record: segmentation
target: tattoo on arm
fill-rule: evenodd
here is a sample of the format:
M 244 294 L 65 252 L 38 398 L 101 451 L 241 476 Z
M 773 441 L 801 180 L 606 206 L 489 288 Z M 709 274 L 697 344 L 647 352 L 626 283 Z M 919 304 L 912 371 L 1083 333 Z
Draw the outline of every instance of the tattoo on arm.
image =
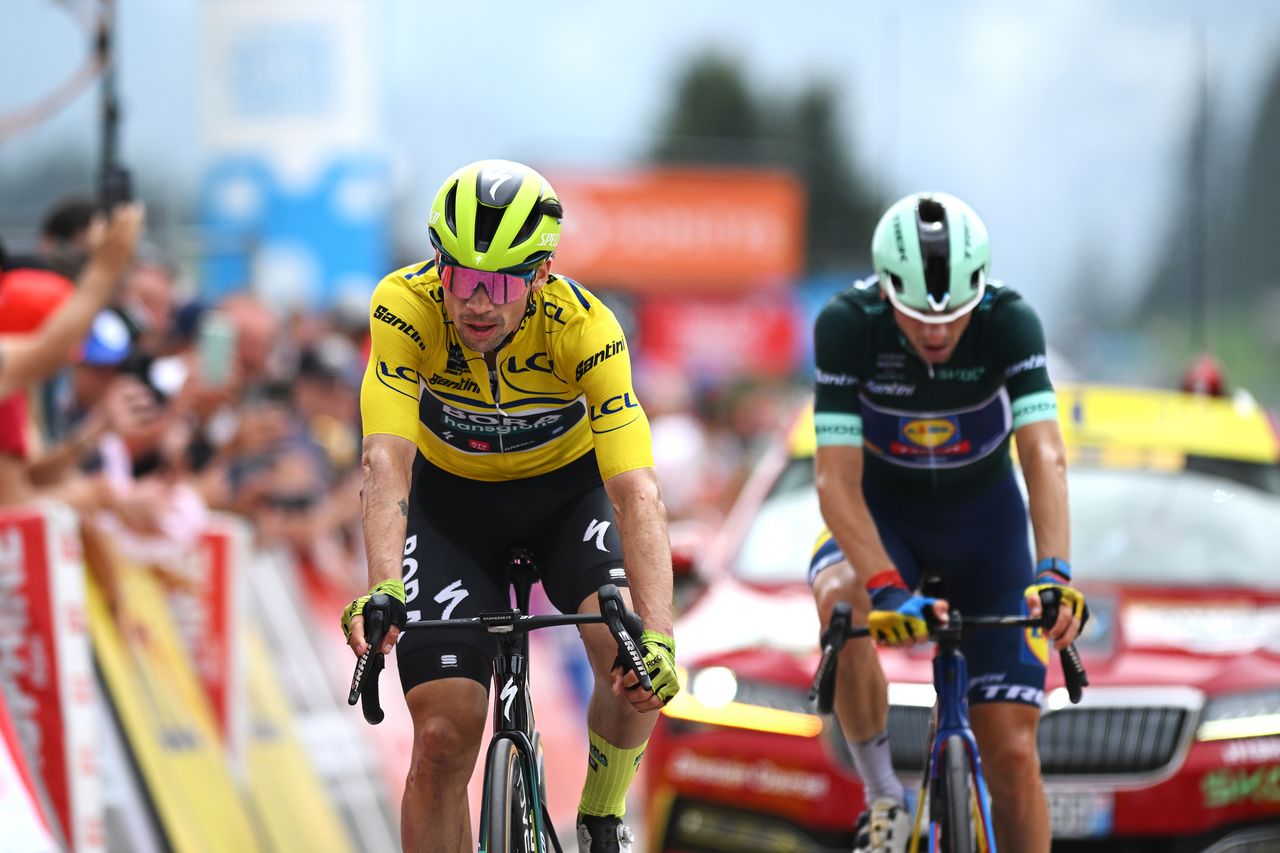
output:
M 400 509 L 403 517 L 407 517 L 409 513 L 409 507 L 408 503 L 406 499 L 401 499 L 398 503 Z

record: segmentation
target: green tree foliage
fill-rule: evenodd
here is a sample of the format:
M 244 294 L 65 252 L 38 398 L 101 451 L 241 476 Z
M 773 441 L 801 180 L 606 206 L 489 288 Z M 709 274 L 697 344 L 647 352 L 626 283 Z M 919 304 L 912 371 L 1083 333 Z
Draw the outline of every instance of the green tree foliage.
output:
M 771 99 L 751 89 L 740 61 L 715 53 L 695 57 L 678 82 L 667 117 L 660 128 L 651 153 L 655 162 L 715 165 L 767 165 L 789 169 L 800 179 L 807 192 L 808 265 L 812 271 L 868 266 L 870 238 L 880 205 L 852 162 L 853 144 L 842 136 L 838 104 L 841 92 L 832 85 L 813 81 L 796 93 Z

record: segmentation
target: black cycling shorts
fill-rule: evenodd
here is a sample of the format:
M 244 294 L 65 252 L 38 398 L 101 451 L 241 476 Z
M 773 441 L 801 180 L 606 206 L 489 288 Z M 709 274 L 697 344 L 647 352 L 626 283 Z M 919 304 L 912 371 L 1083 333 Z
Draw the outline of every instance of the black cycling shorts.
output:
M 419 455 L 415 461 L 403 565 L 409 621 L 473 617 L 482 611 L 512 607 L 505 571 L 510 549 L 526 548 L 532 555 L 548 598 L 561 613 L 573 613 L 605 583 L 627 586 L 615 516 L 600 477 L 594 451 L 589 453 L 553 472 L 529 478 L 498 482 L 478 481 L 447 473 Z M 406 631 L 397 644 L 398 669 L 404 691 L 433 679 L 469 677 L 489 687 L 496 643 L 490 635 L 475 630 Z

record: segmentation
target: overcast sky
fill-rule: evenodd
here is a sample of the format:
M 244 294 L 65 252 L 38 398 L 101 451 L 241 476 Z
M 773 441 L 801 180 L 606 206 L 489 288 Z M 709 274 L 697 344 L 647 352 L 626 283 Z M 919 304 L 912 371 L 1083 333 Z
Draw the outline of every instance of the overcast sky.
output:
M 508 156 L 550 166 L 623 166 L 645 152 L 668 104 L 672 85 L 690 57 L 712 47 L 743 60 L 760 92 L 789 92 L 816 78 L 837 83 L 856 161 L 887 197 L 932 187 L 961 195 L 980 212 L 992 233 L 993 271 L 1053 311 L 1081 274 L 1080 255 L 1087 250 L 1106 255 L 1110 275 L 1139 282 L 1167 228 L 1197 96 L 1198 28 L 1204 29 L 1213 111 L 1224 134 L 1212 157 L 1229 170 L 1258 93 L 1280 53 L 1280 3 L 1176 0 L 1068 0 L 1047 3 L 812 0 L 792 2 L 654 0 L 643 4 L 608 4 L 583 0 L 536 3 L 444 3 L 421 0 L 368 0 L 374 134 L 397 163 L 401 237 L 412 238 L 441 179 L 456 165 L 484 156 Z M 207 0 L 120 0 L 121 92 L 126 99 L 125 154 L 137 169 L 163 169 L 182 191 L 194 187 L 209 152 L 201 109 L 199 61 Z M 0 32 L 0 113 L 25 103 L 67 75 L 82 56 L 82 36 L 54 0 L 5 0 L 6 24 Z M 7 169 L 68 136 L 93 140 L 97 102 L 90 93 L 34 131 L 0 145 L 0 158 Z

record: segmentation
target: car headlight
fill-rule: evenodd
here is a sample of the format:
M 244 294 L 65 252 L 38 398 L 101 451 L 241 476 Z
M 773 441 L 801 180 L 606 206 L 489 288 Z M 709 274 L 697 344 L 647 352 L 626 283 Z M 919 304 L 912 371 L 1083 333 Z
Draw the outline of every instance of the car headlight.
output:
M 1207 741 L 1267 736 L 1280 734 L 1280 688 L 1224 695 L 1211 698 L 1206 705 L 1196 735 L 1198 740 Z
M 747 729 L 803 737 L 817 737 L 823 730 L 823 719 L 807 711 L 807 701 L 800 691 L 776 685 L 740 680 L 732 670 L 724 667 L 712 667 L 688 672 L 677 666 L 677 673 L 682 689 L 663 709 L 664 715 L 680 720 L 724 727 Z

